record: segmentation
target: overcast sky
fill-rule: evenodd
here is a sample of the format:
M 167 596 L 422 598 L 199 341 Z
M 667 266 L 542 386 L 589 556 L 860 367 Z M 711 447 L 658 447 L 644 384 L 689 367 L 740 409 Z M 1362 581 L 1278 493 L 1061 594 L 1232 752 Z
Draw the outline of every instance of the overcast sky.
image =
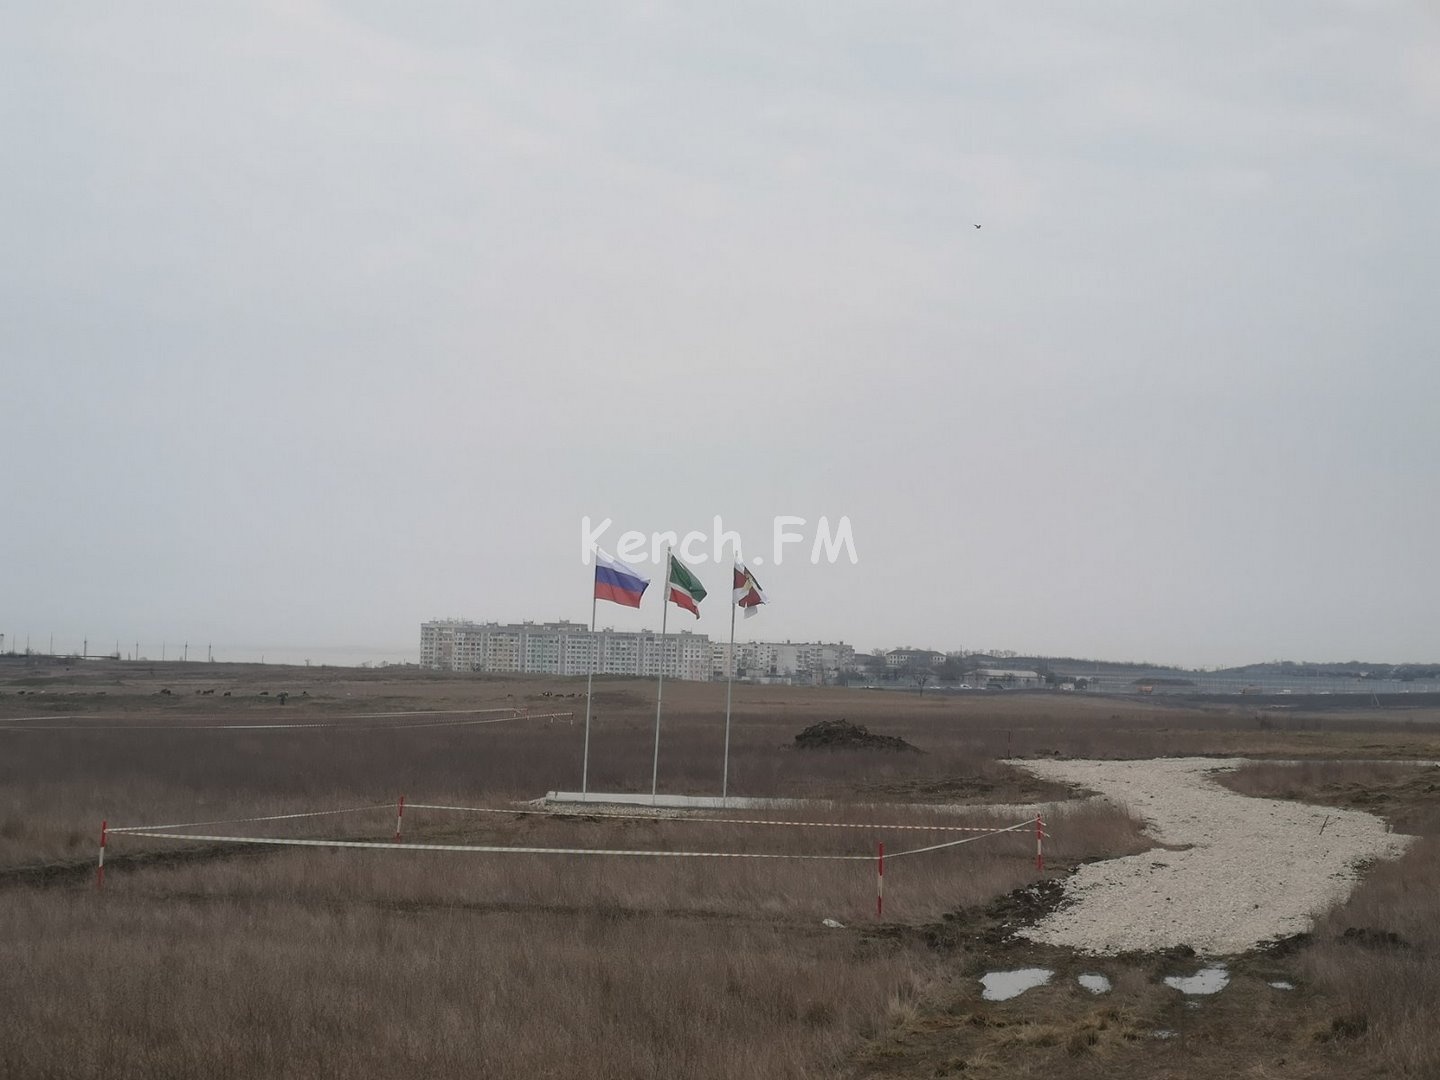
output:
M 463 3 L 36 4 L 12 6 L 0 21 L 0 365 L 0 632 L 68 648 L 213 643 L 220 657 L 283 647 L 414 656 L 422 619 L 589 619 L 590 571 L 579 561 L 582 516 L 624 531 L 737 529 L 773 602 L 740 636 L 1026 651 L 1207 665 L 1275 658 L 1440 660 L 1440 354 L 1440 17 L 1432 5 L 1369 2 L 705 4 Z M 771 566 L 775 516 L 850 518 L 858 563 L 809 565 L 808 542 Z M 702 619 L 672 608 L 669 624 L 726 636 L 728 567 L 705 562 Z M 602 625 L 659 626 L 658 587 L 640 613 L 602 604 Z

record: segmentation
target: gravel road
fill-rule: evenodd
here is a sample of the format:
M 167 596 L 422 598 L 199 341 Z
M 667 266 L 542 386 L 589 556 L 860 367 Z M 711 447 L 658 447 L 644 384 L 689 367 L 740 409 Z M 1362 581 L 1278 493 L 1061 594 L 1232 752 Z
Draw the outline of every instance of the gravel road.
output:
M 1386 823 L 1371 814 L 1239 795 L 1211 781 L 1212 774 L 1246 763 L 1237 759 L 1181 758 L 1131 761 L 1014 761 L 1040 777 L 1086 787 L 1146 818 L 1149 833 L 1162 844 L 1191 846 L 1182 851 L 1157 847 L 1143 854 L 1083 865 L 1066 881 L 1067 905 L 1023 933 L 1027 938 L 1099 955 L 1189 945 L 1202 955 L 1220 956 L 1244 952 L 1262 941 L 1310 929 L 1313 916 L 1346 897 L 1355 883 L 1358 865 L 1370 859 L 1398 857 L 1414 838 L 1388 832 Z

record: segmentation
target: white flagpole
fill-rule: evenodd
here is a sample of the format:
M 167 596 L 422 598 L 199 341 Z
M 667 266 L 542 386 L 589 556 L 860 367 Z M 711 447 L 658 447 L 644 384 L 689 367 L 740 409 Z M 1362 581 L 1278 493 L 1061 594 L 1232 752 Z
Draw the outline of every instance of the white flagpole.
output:
M 589 673 L 587 679 L 586 707 L 584 737 L 584 747 L 582 769 L 582 802 L 588 793 L 588 757 L 590 740 L 591 700 L 596 662 L 596 656 L 599 651 L 599 643 L 595 636 L 596 620 L 596 611 L 598 599 L 594 596 L 592 586 L 592 611 L 590 649 L 591 653 Z
M 662 605 L 662 628 L 661 632 L 659 672 L 657 687 L 657 705 L 654 744 L 654 754 L 652 770 L 652 804 L 655 804 L 658 788 L 658 759 L 664 672 L 666 648 L 665 635 L 668 615 L 671 562 L 670 549 L 667 545 L 665 556 L 665 580 L 661 591 Z
M 734 647 L 735 643 L 735 610 L 737 606 L 733 594 L 733 580 L 736 570 L 732 563 L 732 594 L 730 628 L 730 640 L 728 656 L 727 688 L 725 722 L 724 761 L 722 776 L 722 806 L 728 807 L 728 764 L 730 739 L 732 694 L 735 665 Z

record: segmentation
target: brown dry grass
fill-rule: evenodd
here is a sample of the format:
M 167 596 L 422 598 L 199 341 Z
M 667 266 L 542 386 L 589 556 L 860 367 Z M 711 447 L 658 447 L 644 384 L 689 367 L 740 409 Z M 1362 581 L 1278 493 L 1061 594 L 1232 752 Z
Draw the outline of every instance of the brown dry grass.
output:
M 361 903 L 338 908 L 278 900 L 227 902 L 42 892 L 28 890 L 6 896 L 8 962 L 0 973 L 7 1022 L 0 1030 L 0 1075 L 39 1078 L 350 1078 L 363 1076 L 490 1077 L 810 1077 L 829 1073 L 847 1048 L 883 1025 L 889 1003 L 907 996 L 927 961 L 902 949 L 870 950 L 820 928 L 613 918 L 604 913 L 488 912 L 443 907 L 404 910 Z
M 1311 940 L 1297 956 L 1300 977 L 1324 998 L 1325 1008 L 1307 1033 L 1319 1043 L 1340 1043 L 1384 1076 L 1428 1078 L 1440 1075 L 1440 1031 L 1433 1020 L 1440 1011 L 1440 773 L 1433 767 L 1374 762 L 1249 765 L 1222 779 L 1228 786 L 1248 794 L 1295 799 L 1380 813 L 1401 830 L 1421 837 L 1401 859 L 1373 865 L 1347 901 L 1319 918 Z
M 1214 998 L 1188 1002 L 1161 983 L 1162 975 L 1193 973 L 1199 961 L 1176 957 L 1083 958 L 1062 950 L 1004 941 L 987 950 L 982 963 L 964 955 L 880 1038 L 869 1044 L 859 1062 L 866 1077 L 950 1076 L 996 1080 L 1141 1077 L 1154 1078 L 1431 1078 L 1440 1075 L 1440 1033 L 1432 1020 L 1440 1006 L 1440 779 L 1432 766 L 1362 761 L 1259 763 L 1222 776 L 1220 782 L 1249 795 L 1291 798 L 1382 813 L 1422 837 L 1403 859 L 1373 865 L 1349 900 L 1319 918 L 1311 938 L 1230 960 L 1231 986 Z M 1040 965 L 1057 971 L 1053 983 L 1009 1003 L 980 1001 L 977 978 L 985 970 Z M 1086 970 L 1104 972 L 1115 982 L 1115 992 L 1098 1002 L 1074 985 L 1074 974 Z M 1289 980 L 1295 990 L 1276 990 L 1273 980 Z M 1152 1037 L 1162 1029 L 1178 1033 L 1171 1040 Z
M 1237 961 L 1233 987 L 1195 1011 L 1157 980 L 1186 966 L 1157 959 L 1096 964 L 1036 947 L 1003 945 L 981 912 L 992 898 L 1033 879 L 1028 838 L 1005 837 L 887 865 L 887 915 L 915 925 L 947 913 L 940 953 L 914 945 L 933 933 L 870 933 L 874 879 L 870 863 L 624 861 L 360 851 L 211 852 L 203 863 L 128 865 L 123 853 L 170 842 L 116 838 L 109 887 L 101 898 L 80 884 L 0 890 L 0 1076 L 643 1076 L 984 1076 L 988 1077 L 1427 1076 L 1440 1074 L 1426 1018 L 1440 1003 L 1432 926 L 1440 860 L 1428 839 L 1399 862 L 1377 867 L 1349 903 L 1322 920 L 1313 944 L 1290 957 Z M 384 801 L 401 791 L 425 801 L 491 804 L 578 784 L 581 726 L 558 723 L 399 730 L 350 716 L 360 712 L 511 706 L 582 709 L 575 681 L 235 667 L 92 665 L 70 673 L 0 666 L 0 867 L 92 858 L 97 821 L 184 820 Z M 906 820 L 866 803 L 1033 801 L 1059 793 L 1000 764 L 1005 755 L 1144 756 L 1201 753 L 1282 757 L 1440 757 L 1433 715 L 1300 714 L 1063 695 L 1006 694 L 951 698 L 820 688 L 737 687 L 732 791 L 837 798 L 841 818 Z M 869 851 L 875 834 L 633 822 L 482 819 L 411 811 L 406 837 L 587 846 Z M 605 679 L 599 686 L 591 787 L 638 790 L 648 784 L 653 685 Z M 667 686 L 661 790 L 714 792 L 719 784 L 721 686 Z M 1434 815 L 1428 776 L 1349 765 L 1317 771 L 1289 793 L 1392 813 L 1419 832 Z M 1080 806 L 1054 817 L 1051 866 L 1145 847 L 1124 815 Z M 783 749 L 805 724 L 840 715 L 921 746 L 926 755 L 805 754 Z M 1001 1005 L 979 1002 L 976 978 L 987 966 L 1054 965 L 1057 984 Z M 390 836 L 388 811 L 236 828 L 260 834 Z M 184 730 L 198 724 L 308 720 L 347 726 L 286 733 Z M 1116 997 L 1099 1003 L 1064 978 L 1099 966 L 1116 980 Z M 1263 794 L 1291 773 L 1243 775 Z M 1157 1043 L 1148 1033 L 1163 1026 L 1184 1030 L 1183 1039 Z M 1290 995 L 1265 985 L 1276 976 L 1300 984 Z M 261 689 L 296 694 L 282 709 Z M 827 915 L 850 929 L 822 930 Z
M 867 1045 L 859 1060 L 859 1074 L 869 1080 L 951 1076 L 963 1080 L 1161 1080 L 1313 1080 L 1379 1076 L 1347 1040 L 1320 1042 L 1313 1038 L 1313 1002 L 1302 992 L 1276 991 L 1261 977 L 1237 971 L 1223 994 L 1201 1001 L 1188 1000 L 1159 981 L 1159 974 L 1190 970 L 1182 961 L 1142 971 L 1132 961 L 1082 960 L 1042 953 L 1029 959 L 1050 962 L 1058 971 L 1050 984 L 1003 1003 L 980 1001 L 977 980 L 968 977 L 935 983 L 910 1015 Z M 1098 999 L 1074 983 L 1076 971 L 1104 971 L 1116 981 L 1113 992 Z M 996 967 L 1018 966 L 1021 957 L 997 958 Z
M 401 728 L 465 719 L 451 715 L 374 717 L 363 714 L 421 709 L 524 707 L 583 711 L 583 701 L 541 695 L 576 692 L 573 682 L 475 680 L 329 682 L 306 673 L 313 696 L 281 708 L 248 690 L 243 697 L 154 696 L 158 682 L 186 689 L 177 678 L 113 687 L 104 699 L 51 700 L 57 719 L 0 724 L 0 866 L 81 858 L 94 846 L 101 818 L 119 824 L 217 818 L 367 804 L 406 794 L 429 801 L 489 802 L 579 787 L 584 725 L 578 720 L 523 720 L 471 726 Z M 953 722 L 928 700 L 886 698 L 859 691 L 790 691 L 748 687 L 739 690 L 732 743 L 731 790 L 743 794 L 901 801 L 1036 801 L 1064 791 L 999 763 L 991 745 L 997 737 Z M 653 726 L 651 685 L 609 681 L 599 691 L 592 735 L 591 790 L 647 791 Z M 665 716 L 661 750 L 661 791 L 718 792 L 723 740 L 714 687 L 680 684 Z M 838 709 L 899 733 L 926 749 L 924 755 L 794 751 L 789 746 L 800 727 Z M 315 723 L 341 727 L 262 731 L 222 729 L 222 723 Z M 8 704 L 10 716 L 39 715 L 30 697 Z M 216 680 L 190 677 L 194 685 L 214 685 Z
M 583 698 L 583 680 L 496 678 L 411 672 L 264 668 L 257 665 L 29 665 L 0 660 L 0 866 L 87 858 L 102 818 L 128 823 L 285 812 L 388 800 L 403 792 L 420 799 L 470 802 L 535 796 L 551 789 L 580 787 Z M 1006 756 L 1149 756 L 1173 754 L 1440 756 L 1440 740 L 1418 712 L 1403 717 L 1278 715 L 1261 727 L 1250 707 L 1193 707 L 1069 694 L 993 694 L 945 697 L 852 689 L 736 686 L 730 788 L 737 793 L 883 801 L 1036 802 L 1065 792 L 1000 762 Z M 660 789 L 667 792 L 718 792 L 723 741 L 723 686 L 675 682 L 668 690 L 661 749 Z M 648 791 L 654 686 L 637 680 L 598 680 L 590 775 L 593 790 Z M 923 756 L 793 751 L 793 735 L 813 721 L 841 715 L 925 749 Z M 396 727 L 464 719 L 456 716 L 362 717 L 358 713 L 516 707 L 574 711 L 574 722 L 536 720 L 466 727 Z M 342 727 L 283 731 L 216 730 L 220 723 L 336 723 Z M 283 688 L 295 695 L 283 709 L 272 695 Z
M 161 842 L 127 835 L 112 838 L 108 891 L 149 892 L 157 902 L 172 894 L 251 900 L 286 899 L 339 904 L 351 901 L 418 906 L 464 905 L 490 910 L 529 908 L 817 921 L 827 917 L 867 924 L 872 920 L 876 887 L 875 842 L 886 840 L 886 919 L 927 923 L 957 909 L 977 906 L 1036 880 L 1031 831 L 984 836 L 951 849 L 905 856 L 901 852 L 961 838 L 951 832 L 737 826 L 723 823 L 533 817 L 498 820 L 426 811 L 411 814 L 410 842 L 571 848 L 859 856 L 853 860 L 633 857 L 425 852 L 387 846 L 384 850 L 288 850 L 283 857 L 229 858 L 132 873 L 113 859 L 133 844 L 149 847 Z M 1047 863 L 1053 871 L 1102 854 L 1130 853 L 1147 847 L 1135 818 L 1113 807 L 1088 803 L 1059 809 L 1048 818 Z M 827 814 L 827 820 L 968 823 L 986 828 L 1011 821 L 983 816 L 966 817 L 854 806 Z M 339 836 L 341 831 L 304 822 L 245 825 L 226 835 Z
M 414 801 L 491 804 L 579 786 L 580 726 L 520 720 L 483 727 L 393 730 L 251 732 L 172 730 L 0 731 L 0 866 L 82 857 L 95 846 L 100 820 L 127 825 L 273 814 L 368 805 L 406 794 Z M 780 724 L 749 724 L 734 736 L 732 792 L 875 801 L 1035 801 L 1064 794 L 1063 789 L 1025 778 L 1006 766 L 930 737 L 936 751 L 923 756 L 782 750 Z M 712 792 L 721 748 L 713 739 L 713 721 L 680 717 L 667 721 L 662 751 L 662 791 Z M 592 736 L 592 790 L 648 790 L 650 733 L 598 724 Z
M 1242 794 L 1289 799 L 1366 811 L 1384 816 L 1398 831 L 1423 835 L 1440 831 L 1440 821 L 1435 818 L 1440 809 L 1440 771 L 1430 764 L 1375 761 L 1258 762 L 1218 776 L 1218 782 Z
M 590 858 L 355 850 L 202 850 L 203 862 L 126 864 L 125 854 L 173 843 L 117 834 L 104 893 L 62 876 L 51 887 L 0 887 L 0 1077 L 337 1077 L 376 1076 L 815 1077 L 846 1073 L 857 1047 L 910 1016 L 915 998 L 938 977 L 937 956 L 907 935 L 873 933 L 875 831 L 510 816 L 475 816 L 411 809 L 405 834 L 412 841 L 777 852 L 864 853 L 858 862 Z M 72 699 L 49 714 L 81 717 L 0 727 L 0 860 L 22 866 L 56 858 L 90 862 L 95 821 L 181 821 L 362 803 L 405 789 L 414 800 L 490 805 L 575 782 L 579 725 L 520 723 L 484 727 L 274 732 L 187 730 L 193 719 L 335 717 L 392 707 L 476 707 L 544 694 L 533 686 L 444 679 L 427 683 L 324 683 L 299 707 L 212 697 L 159 702 L 140 688 L 79 710 Z M 945 801 L 1034 793 L 956 727 L 937 728 L 928 702 L 914 714 L 858 718 L 926 744 L 929 755 L 800 754 L 779 747 L 834 702 L 756 696 L 737 720 L 736 788 L 840 797 L 825 814 L 844 821 L 964 822 L 953 814 L 868 805 L 929 785 Z M 1029 832 L 887 862 L 887 917 L 913 924 L 979 905 L 1035 879 Z M 637 783 L 649 769 L 649 705 L 635 688 L 608 686 L 596 738 L 595 787 Z M 719 751 L 715 718 L 684 691 L 667 719 L 662 764 L 668 788 L 712 787 Z M 1144 847 L 1132 818 L 1088 803 L 1052 815 L 1051 866 Z M 394 822 L 388 806 L 372 813 L 223 827 L 223 834 L 389 837 Z M 890 853 L 956 834 L 883 833 Z M 838 916 L 850 929 L 824 930 L 821 918 Z

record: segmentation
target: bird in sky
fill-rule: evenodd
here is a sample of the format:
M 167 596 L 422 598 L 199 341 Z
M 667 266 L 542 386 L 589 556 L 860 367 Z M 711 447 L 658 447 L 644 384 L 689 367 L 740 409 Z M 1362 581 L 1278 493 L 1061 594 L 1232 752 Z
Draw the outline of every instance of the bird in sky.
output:
M 974 228 L 978 230 L 982 227 L 980 224 L 974 224 Z

